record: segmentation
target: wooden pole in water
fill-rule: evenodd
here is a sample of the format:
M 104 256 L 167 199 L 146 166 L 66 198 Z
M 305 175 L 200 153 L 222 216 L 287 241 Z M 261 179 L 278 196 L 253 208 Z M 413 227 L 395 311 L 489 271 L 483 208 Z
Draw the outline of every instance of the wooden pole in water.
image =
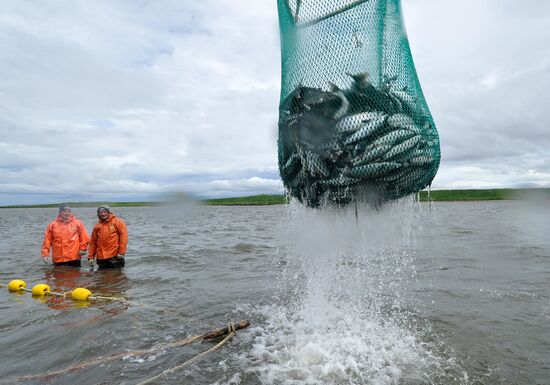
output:
M 171 374 L 178 370 L 191 364 L 199 359 L 203 356 L 218 349 L 223 345 L 236 334 L 236 329 L 231 323 L 228 327 L 228 334 L 218 344 L 211 348 L 174 367 L 167 369 L 160 373 L 137 384 L 138 385 L 145 385 L 158 382 L 156 381 L 161 378 L 167 374 Z
M 226 327 L 213 330 L 209 332 L 205 333 L 200 336 L 200 339 L 207 340 L 216 338 L 228 334 L 230 330 L 230 326 L 226 326 Z M 235 330 L 240 330 L 246 328 L 251 324 L 248 320 L 243 320 L 238 323 L 233 325 Z
M 98 357 L 92 360 L 70 366 L 64 369 L 49 372 L 37 375 L 30 375 L 18 377 L 15 382 L 34 380 L 46 381 L 57 376 L 71 372 L 76 372 L 93 366 L 102 364 L 120 359 L 124 357 L 135 355 L 141 355 L 156 352 L 161 350 L 185 345 L 202 340 L 210 340 L 227 335 L 231 332 L 231 326 L 229 325 L 223 328 L 214 329 L 205 333 L 176 341 L 167 344 L 163 344 L 153 348 L 137 350 L 120 353 L 116 353 L 103 357 Z M 249 327 L 251 323 L 247 320 L 241 320 L 240 322 L 233 324 L 234 331 L 240 330 Z

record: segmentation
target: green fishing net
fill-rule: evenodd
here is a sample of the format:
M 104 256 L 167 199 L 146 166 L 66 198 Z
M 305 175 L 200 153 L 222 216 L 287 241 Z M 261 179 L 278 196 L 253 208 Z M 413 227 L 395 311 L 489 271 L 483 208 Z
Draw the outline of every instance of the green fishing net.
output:
M 278 0 L 278 6 L 282 53 L 282 84 L 279 117 L 278 159 L 280 174 L 287 192 L 310 207 L 319 207 L 328 204 L 344 205 L 357 200 L 378 204 L 417 192 L 430 184 L 439 168 L 440 152 L 438 133 L 419 84 L 402 19 L 400 0 Z

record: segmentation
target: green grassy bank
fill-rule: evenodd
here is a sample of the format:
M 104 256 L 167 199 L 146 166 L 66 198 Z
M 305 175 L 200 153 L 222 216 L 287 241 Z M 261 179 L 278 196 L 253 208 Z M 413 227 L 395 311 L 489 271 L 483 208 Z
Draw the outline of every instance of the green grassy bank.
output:
M 287 203 L 285 196 L 281 195 L 256 195 L 254 196 L 242 197 L 228 198 L 210 199 L 203 201 L 208 205 L 270 205 L 283 204 Z
M 486 200 L 506 200 L 530 198 L 533 197 L 550 199 L 550 188 L 534 188 L 530 189 L 476 189 L 454 190 L 435 190 L 431 191 L 431 201 L 463 201 Z M 428 191 L 420 191 L 420 201 L 428 201 Z
M 430 199 L 433 201 L 470 201 L 493 200 L 506 200 L 519 199 L 533 197 L 550 199 L 550 188 L 535 188 L 531 189 L 476 189 L 454 190 L 435 190 L 430 192 Z M 204 201 L 209 205 L 263 205 L 282 204 L 287 203 L 285 196 L 279 195 L 256 195 L 256 196 L 234 198 L 212 199 Z M 428 191 L 420 191 L 420 202 L 428 201 Z
M 531 189 L 478 189 L 456 190 L 435 190 L 431 191 L 431 201 L 465 201 L 488 200 L 501 200 L 518 199 L 534 197 L 538 199 L 550 199 L 550 188 L 535 188 Z M 209 205 L 239 206 L 248 205 L 268 205 L 283 204 L 287 203 L 286 197 L 282 195 L 257 195 L 253 196 L 229 198 L 207 199 L 199 202 Z M 107 204 L 112 207 L 154 206 L 160 204 L 157 202 L 64 202 L 72 207 L 97 207 L 102 204 Z M 0 208 L 43 208 L 58 207 L 59 204 L 18 205 L 0 206 Z M 428 201 L 428 195 L 427 191 L 420 191 L 420 201 Z

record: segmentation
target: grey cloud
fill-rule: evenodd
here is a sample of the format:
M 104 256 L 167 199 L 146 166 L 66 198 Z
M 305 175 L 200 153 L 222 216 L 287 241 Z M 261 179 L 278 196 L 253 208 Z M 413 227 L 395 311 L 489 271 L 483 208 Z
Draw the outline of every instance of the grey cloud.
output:
M 545 112 L 550 84 L 550 31 L 547 17 L 550 5 L 533 0 L 521 3 L 495 0 L 486 1 L 440 2 L 432 0 L 414 1 L 403 3 L 409 37 L 421 83 L 440 132 L 442 147 L 442 162 L 440 171 L 434 182 L 434 187 L 464 187 L 528 185 L 550 186 L 550 179 L 543 171 L 550 169 L 550 156 L 547 149 L 550 145 L 550 116 Z M 540 174 L 531 174 L 528 170 L 538 170 Z
M 35 1 L 31 3 L 7 0 L 0 18 L 3 38 L 0 45 L 5 60 L 0 61 L 0 171 L 0 180 L 1 204 L 24 192 L 38 199 L 52 194 L 108 194 L 119 199 L 172 191 L 189 191 L 194 194 L 239 195 L 255 192 L 282 192 L 277 172 L 277 126 L 280 79 L 280 61 L 276 7 L 274 1 L 222 0 L 195 1 L 115 2 Z M 408 0 L 403 2 L 404 18 L 418 74 L 442 139 L 442 163 L 433 187 L 550 186 L 549 168 L 550 120 L 546 111 L 550 81 L 550 31 L 547 17 L 550 4 L 532 0 L 521 3 L 504 0 L 445 2 L 437 0 Z

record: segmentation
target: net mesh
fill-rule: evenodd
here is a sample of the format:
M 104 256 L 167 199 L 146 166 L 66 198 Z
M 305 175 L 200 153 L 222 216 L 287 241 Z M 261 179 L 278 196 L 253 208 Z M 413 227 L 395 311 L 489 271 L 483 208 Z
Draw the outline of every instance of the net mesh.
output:
M 282 83 L 279 116 L 278 158 L 280 174 L 288 193 L 310 207 L 318 207 L 327 204 L 345 205 L 355 200 L 363 200 L 376 203 L 399 198 L 421 190 L 431 183 L 439 167 L 440 151 L 438 134 L 417 77 L 402 19 L 400 0 L 278 0 L 278 6 L 282 53 Z

